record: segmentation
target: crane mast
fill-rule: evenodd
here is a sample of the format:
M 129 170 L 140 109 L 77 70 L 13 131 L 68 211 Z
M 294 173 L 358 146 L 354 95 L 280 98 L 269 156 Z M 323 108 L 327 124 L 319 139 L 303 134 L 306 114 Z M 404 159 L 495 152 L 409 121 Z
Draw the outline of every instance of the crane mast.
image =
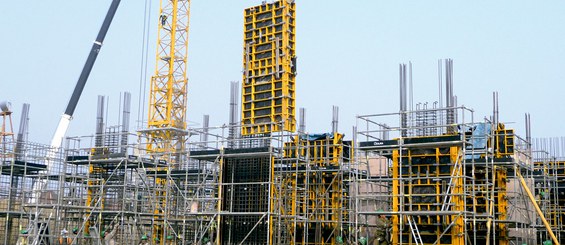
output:
M 187 98 L 187 67 L 189 23 L 190 0 L 161 0 L 158 22 L 158 34 L 155 73 L 151 78 L 150 87 L 147 136 L 148 138 L 147 151 L 157 159 L 166 161 L 166 165 L 157 167 L 157 171 L 168 171 L 177 167 L 181 163 L 185 146 L 187 125 L 186 120 Z M 155 184 L 160 187 L 156 193 L 157 202 L 154 210 L 155 220 L 152 235 L 157 244 L 164 242 L 164 236 L 168 234 L 166 230 L 167 204 L 168 190 L 167 185 L 168 181 L 166 177 L 156 177 Z
M 171 153 L 179 153 L 179 149 L 183 149 L 181 140 L 186 127 L 187 83 L 188 85 L 187 74 L 188 28 L 190 0 L 161 0 L 160 8 L 155 73 L 151 80 L 149 99 L 148 128 L 149 128 L 149 141 L 148 150 L 152 153 L 163 154 L 164 158 L 174 161 L 175 154 L 171 154 L 173 158 L 165 156 Z

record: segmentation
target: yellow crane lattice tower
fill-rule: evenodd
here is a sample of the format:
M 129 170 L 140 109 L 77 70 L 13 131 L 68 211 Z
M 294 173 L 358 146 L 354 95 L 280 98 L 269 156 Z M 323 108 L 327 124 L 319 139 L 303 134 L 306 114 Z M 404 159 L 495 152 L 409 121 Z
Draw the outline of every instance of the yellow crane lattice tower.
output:
M 169 168 L 173 168 L 180 163 L 186 139 L 186 131 L 187 87 L 188 83 L 187 74 L 187 66 L 189 31 L 190 0 L 161 0 L 159 19 L 155 74 L 151 79 L 149 99 L 148 128 L 147 134 L 148 138 L 147 152 L 155 157 L 166 161 L 167 165 L 156 167 L 156 171 L 168 172 Z M 166 177 L 155 177 L 155 195 L 156 201 L 154 209 L 154 219 L 152 237 L 159 244 L 163 244 L 164 238 L 167 233 L 164 228 L 167 215 L 168 181 Z
M 150 129 L 148 151 L 152 153 L 160 153 L 173 156 L 182 149 L 186 127 L 187 87 L 188 82 L 187 75 L 188 37 L 189 31 L 188 27 L 189 19 L 190 0 L 161 0 L 160 9 L 155 74 L 151 80 L 149 103 L 148 125 Z M 176 159 L 166 159 L 174 161 Z

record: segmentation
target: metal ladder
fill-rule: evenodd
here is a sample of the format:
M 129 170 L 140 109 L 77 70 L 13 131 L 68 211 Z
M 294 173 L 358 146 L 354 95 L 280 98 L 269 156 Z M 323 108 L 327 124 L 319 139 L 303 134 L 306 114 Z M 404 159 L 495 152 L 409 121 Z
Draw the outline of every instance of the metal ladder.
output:
M 407 218 L 410 229 L 416 245 L 423 244 L 422 237 L 421 239 L 420 233 L 417 227 L 417 225 L 413 217 L 414 216 L 408 216 Z

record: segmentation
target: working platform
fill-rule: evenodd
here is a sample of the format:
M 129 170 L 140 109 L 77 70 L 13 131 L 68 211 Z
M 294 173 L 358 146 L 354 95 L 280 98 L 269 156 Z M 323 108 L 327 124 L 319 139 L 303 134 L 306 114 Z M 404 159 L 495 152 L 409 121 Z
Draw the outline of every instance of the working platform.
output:
M 267 156 L 271 154 L 277 150 L 272 147 L 254 147 L 252 148 L 225 148 L 221 150 L 217 149 L 209 150 L 194 150 L 190 151 L 190 158 L 198 160 L 202 160 L 213 161 L 220 156 L 227 158 L 237 157 L 239 158 L 244 157 L 248 157 Z
M 7 161 L 3 162 L 0 166 L 2 176 L 3 175 L 11 175 L 18 176 L 31 175 L 35 175 L 42 171 L 46 169 L 46 165 L 42 164 L 33 163 L 29 162 L 19 161 L 15 160 L 17 161 Z
M 113 157 L 104 158 L 99 156 L 82 155 L 76 156 L 68 156 L 66 159 L 67 163 L 77 165 L 93 165 L 107 169 L 114 169 L 119 166 L 123 168 L 145 168 L 166 167 L 168 163 L 164 160 L 156 160 L 149 158 L 143 158 L 133 155 L 128 155 L 120 154 Z

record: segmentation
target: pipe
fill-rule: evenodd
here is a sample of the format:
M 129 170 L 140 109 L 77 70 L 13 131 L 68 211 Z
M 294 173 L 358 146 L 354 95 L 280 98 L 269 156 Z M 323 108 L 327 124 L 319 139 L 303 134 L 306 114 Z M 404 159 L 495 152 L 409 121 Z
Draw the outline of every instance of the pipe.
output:
M 332 111 L 332 133 L 334 133 L 338 132 L 338 128 L 339 112 L 339 107 L 337 106 L 333 106 Z
M 104 118 L 105 112 L 104 114 L 105 104 L 105 97 L 101 95 L 98 96 L 97 109 L 96 125 L 95 134 L 95 150 L 97 153 L 101 153 L 100 150 L 103 145 L 104 123 Z
M 413 112 L 413 102 L 414 104 L 413 97 L 413 87 L 412 70 L 412 64 L 413 63 L 409 62 L 409 95 L 408 106 L 411 112 L 412 110 Z
M 239 94 L 238 95 L 239 86 L 238 82 L 234 81 L 232 81 L 230 85 L 230 91 L 229 118 L 228 139 L 229 139 L 228 143 L 228 147 L 233 148 L 235 145 L 234 139 L 237 138 L 238 134 L 236 125 L 237 125 L 238 120 L 239 120 L 237 115 L 238 110 L 238 106 Z
M 203 149 L 205 149 L 208 141 L 209 127 L 209 115 L 203 115 L 203 121 L 202 125 L 203 125 L 202 133 L 200 136 L 200 140 L 203 147 Z
M 446 65 L 445 71 L 446 79 L 445 77 L 446 91 L 446 100 L 447 116 L 446 120 L 447 126 L 447 132 L 451 134 L 456 132 L 454 124 L 456 123 L 455 106 L 455 99 L 453 91 L 453 79 L 452 74 L 453 72 L 452 59 L 445 59 L 445 67 Z
M 496 91 L 494 92 L 493 93 L 493 122 L 496 128 L 497 126 L 498 128 L 499 118 L 499 107 L 498 92 Z
M 439 99 L 438 97 L 439 104 L 439 108 L 443 108 L 443 95 L 442 97 L 443 90 L 442 73 L 442 61 L 440 58 L 438 61 L 438 89 Z
M 121 132 L 122 130 L 120 146 L 121 144 L 121 152 L 126 154 L 128 142 L 128 136 L 130 120 L 130 116 L 131 112 L 130 113 L 131 105 L 131 93 L 127 92 L 124 92 L 123 108 L 122 115 L 122 121 L 121 125 L 122 127 Z
M 406 131 L 407 125 L 407 94 L 406 73 L 406 64 L 400 64 L 399 67 L 399 72 L 400 94 L 400 113 L 401 126 L 402 130 L 401 131 L 401 136 L 406 138 L 407 134 L 407 129 Z
M 299 108 L 299 114 L 300 118 L 299 125 L 299 132 L 300 132 L 304 133 L 306 130 L 306 109 L 304 108 Z
M 26 137 L 28 133 L 29 121 L 29 112 L 30 104 L 26 103 L 23 104 L 22 112 L 20 120 L 20 124 L 16 140 L 16 145 L 15 150 L 16 156 L 16 160 L 21 160 L 21 158 L 23 154 L 23 145 L 26 140 Z

